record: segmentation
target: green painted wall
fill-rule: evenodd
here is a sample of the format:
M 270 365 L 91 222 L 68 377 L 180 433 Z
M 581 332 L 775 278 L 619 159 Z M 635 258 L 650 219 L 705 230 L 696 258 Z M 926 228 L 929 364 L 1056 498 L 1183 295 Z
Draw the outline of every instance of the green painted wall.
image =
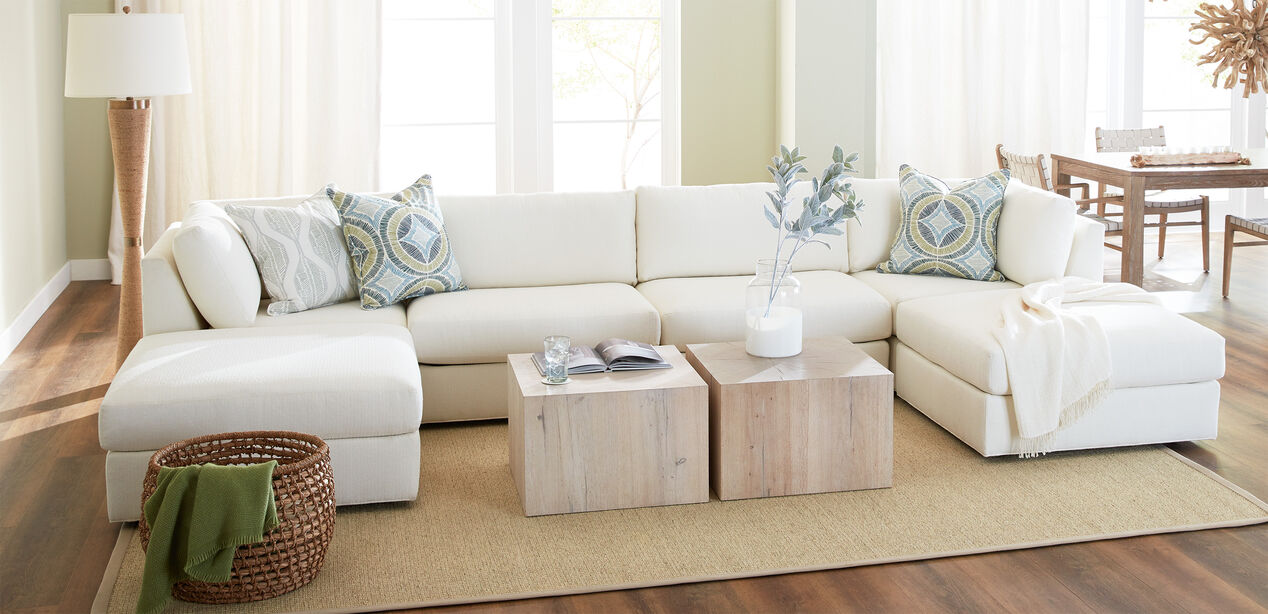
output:
M 65 206 L 63 187 L 62 100 L 64 53 L 57 3 L 40 0 L 23 0 L 4 4 L 4 17 L 0 22 L 0 79 L 0 186 L 0 270 L 0 331 L 8 328 L 23 309 L 66 263 Z
M 680 28 L 681 42 L 681 178 L 684 186 L 769 180 L 764 167 L 777 149 L 776 136 L 777 4 L 776 0 L 682 0 Z
M 113 185 L 113 166 L 106 115 L 107 100 L 93 98 L 63 98 L 60 103 L 64 121 L 66 224 L 65 234 L 69 259 L 101 259 L 106 257 Z M 114 11 L 113 0 L 62 0 L 61 5 L 61 35 L 57 41 L 64 40 L 67 15 L 73 13 L 106 13 Z

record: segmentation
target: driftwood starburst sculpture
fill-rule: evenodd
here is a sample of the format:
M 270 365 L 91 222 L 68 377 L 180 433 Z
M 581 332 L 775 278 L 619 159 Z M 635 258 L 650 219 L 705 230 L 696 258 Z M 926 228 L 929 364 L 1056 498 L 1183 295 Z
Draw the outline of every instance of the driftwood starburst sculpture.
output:
M 1221 74 L 1228 70 L 1223 82 L 1223 88 L 1232 89 L 1239 83 L 1244 83 L 1243 98 L 1268 88 L 1268 0 L 1253 3 L 1252 8 L 1247 9 L 1244 0 L 1232 0 L 1231 8 L 1202 2 L 1195 14 L 1201 19 L 1190 27 L 1190 31 L 1198 32 L 1203 38 L 1189 41 L 1198 46 L 1212 39 L 1216 44 L 1199 60 L 1198 65 L 1215 64 L 1212 86 L 1218 88 Z

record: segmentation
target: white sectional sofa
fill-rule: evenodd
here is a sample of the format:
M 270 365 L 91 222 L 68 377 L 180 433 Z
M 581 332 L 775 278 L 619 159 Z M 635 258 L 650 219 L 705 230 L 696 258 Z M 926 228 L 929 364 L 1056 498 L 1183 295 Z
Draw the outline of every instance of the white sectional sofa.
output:
M 506 416 L 506 354 L 539 350 L 543 335 L 564 334 L 585 345 L 613 336 L 673 345 L 743 339 L 744 290 L 758 258 L 770 257 L 776 236 L 761 214 L 770 183 L 692 187 L 644 187 L 624 192 L 440 197 L 453 249 L 469 291 L 429 296 L 376 311 L 361 311 L 356 301 L 276 318 L 260 312 L 240 334 L 267 327 L 304 326 L 310 331 L 341 324 L 388 324 L 409 330 L 425 401 L 423 422 L 498 418 Z M 831 248 L 807 246 L 793 265 L 801 282 L 806 336 L 844 335 L 896 373 L 896 393 L 985 456 L 1014 453 L 1017 440 L 1001 352 L 988 332 L 998 321 L 998 306 L 1024 284 L 1070 275 L 1101 280 L 1103 226 L 1077 216 L 1069 199 L 1013 181 L 1008 187 L 999 225 L 999 269 L 1010 281 L 980 282 L 940 277 L 879 274 L 874 268 L 886 259 L 898 221 L 899 195 L 895 179 L 856 179 L 853 186 L 866 205 L 842 237 L 829 237 Z M 1114 344 L 1115 392 L 1108 402 L 1058 441 L 1058 450 L 1215 437 L 1220 378 L 1224 368 L 1223 338 L 1211 331 L 1155 305 L 1096 306 Z M 150 249 L 143 262 L 146 337 L 208 328 L 182 279 L 172 253 L 175 225 Z M 220 201 L 276 206 L 295 205 L 304 197 Z M 235 401 L 231 390 L 221 397 L 226 405 Z

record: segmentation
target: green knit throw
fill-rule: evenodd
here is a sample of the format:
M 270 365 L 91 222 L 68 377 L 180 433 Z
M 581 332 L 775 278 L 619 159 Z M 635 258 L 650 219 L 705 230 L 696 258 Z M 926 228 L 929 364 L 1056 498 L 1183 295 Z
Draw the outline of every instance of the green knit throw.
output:
M 235 551 L 239 546 L 263 541 L 264 535 L 279 525 L 272 485 L 272 476 L 276 460 L 259 464 L 224 466 L 209 464 L 173 468 L 161 467 L 155 491 L 145 504 L 143 513 L 150 529 L 142 586 L 136 609 L 137 614 L 161 613 L 171 599 L 171 589 L 178 582 L 188 579 L 217 583 L 230 580 Z

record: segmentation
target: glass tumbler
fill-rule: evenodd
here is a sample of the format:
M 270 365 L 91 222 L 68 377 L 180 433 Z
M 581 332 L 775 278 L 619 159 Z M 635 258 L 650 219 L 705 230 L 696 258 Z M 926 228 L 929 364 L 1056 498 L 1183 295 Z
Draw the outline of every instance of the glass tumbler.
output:
M 567 366 L 568 359 L 570 352 L 570 338 L 566 336 L 549 336 L 544 339 L 545 369 L 545 381 L 549 384 L 562 384 L 568 379 Z

